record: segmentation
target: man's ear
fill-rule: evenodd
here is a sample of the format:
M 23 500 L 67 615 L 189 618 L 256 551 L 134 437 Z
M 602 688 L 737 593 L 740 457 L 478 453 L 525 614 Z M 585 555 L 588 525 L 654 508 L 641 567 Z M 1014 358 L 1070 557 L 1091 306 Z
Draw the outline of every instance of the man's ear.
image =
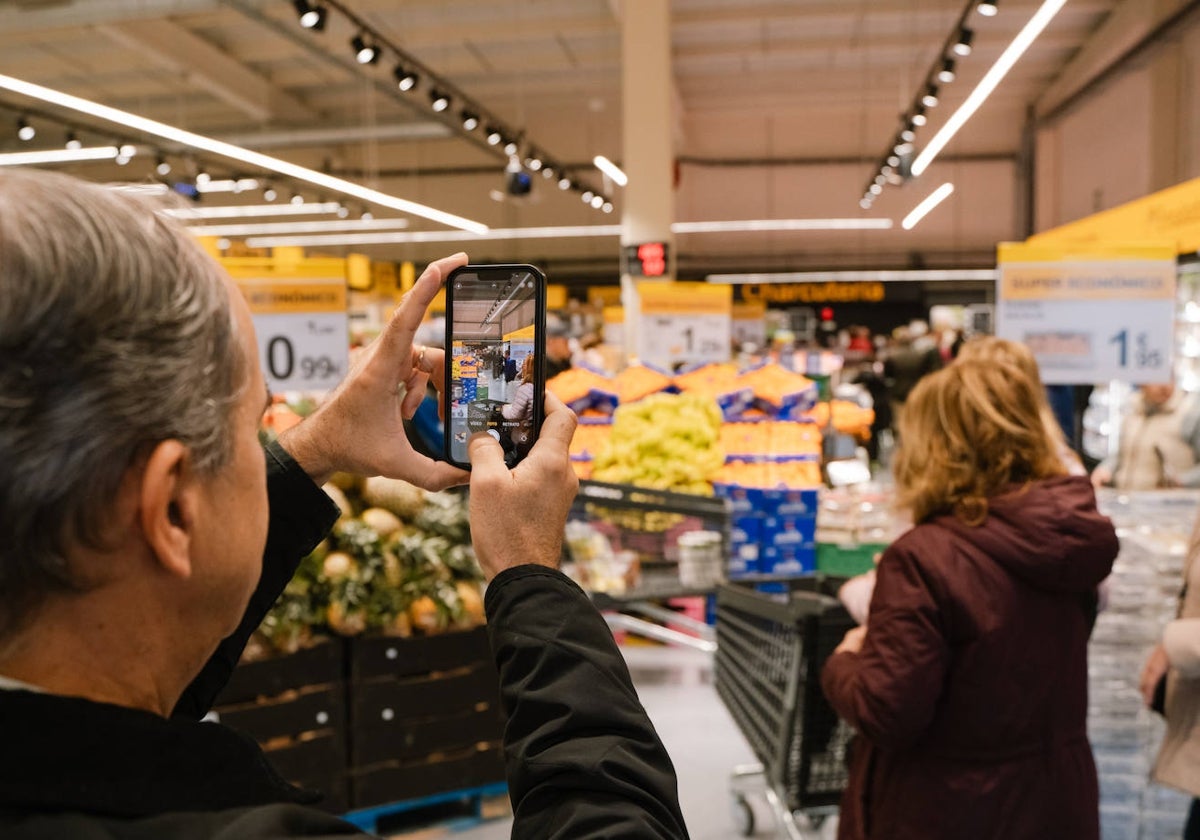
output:
M 190 553 L 196 519 L 198 499 L 198 488 L 194 479 L 189 448 L 177 440 L 166 440 L 155 446 L 145 463 L 141 481 L 139 517 L 144 538 L 158 561 L 165 570 L 182 578 L 189 578 L 193 569 Z

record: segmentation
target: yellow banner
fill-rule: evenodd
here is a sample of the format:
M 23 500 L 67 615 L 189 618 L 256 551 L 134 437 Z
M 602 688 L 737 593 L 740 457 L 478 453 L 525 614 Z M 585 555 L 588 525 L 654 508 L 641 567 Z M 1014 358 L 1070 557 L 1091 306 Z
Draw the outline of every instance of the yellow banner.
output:
M 237 281 L 252 313 L 257 314 L 275 314 L 345 312 L 347 307 L 347 292 L 344 280 L 340 278 L 335 279 L 315 280 L 277 280 L 244 278 Z
M 760 320 L 765 318 L 767 308 L 765 303 L 759 302 L 751 303 L 734 303 L 732 309 L 732 318 L 736 320 Z
M 588 301 L 591 305 L 603 307 L 619 306 L 621 302 L 621 290 L 620 286 L 588 287 Z
M 552 309 L 566 309 L 568 301 L 568 292 L 566 286 L 557 284 L 547 284 L 547 308 Z
M 727 285 L 717 285 L 701 282 L 661 282 L 637 282 L 637 289 L 641 304 L 641 312 L 645 315 L 689 315 L 712 314 L 729 315 L 732 307 L 732 287 Z
M 504 335 L 502 340 L 507 341 L 533 341 L 535 336 L 535 327 L 533 324 Z
M 1003 243 L 997 247 L 1000 270 L 999 298 L 1010 300 L 1136 300 L 1169 299 L 1174 297 L 1176 287 L 1173 266 L 1175 255 L 1172 247 L 1159 243 L 1125 243 L 1117 242 L 1085 247 L 1067 244 L 1032 243 Z
M 623 324 L 625 319 L 624 316 L 624 308 L 621 306 L 605 306 L 602 310 L 602 316 L 604 324 Z
M 1200 177 L 1150 195 L 1047 231 L 1030 238 L 1030 244 L 1064 245 L 1091 245 L 1114 241 L 1168 241 L 1176 254 L 1188 253 L 1200 250 Z

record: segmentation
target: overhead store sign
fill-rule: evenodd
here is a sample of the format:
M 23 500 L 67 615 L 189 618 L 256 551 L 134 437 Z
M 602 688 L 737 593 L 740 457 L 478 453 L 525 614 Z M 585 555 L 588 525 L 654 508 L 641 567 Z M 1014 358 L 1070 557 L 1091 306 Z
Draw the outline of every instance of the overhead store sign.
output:
M 1060 247 L 1102 245 L 1114 242 L 1172 242 L 1175 255 L 1200 251 L 1200 177 L 1144 197 L 1031 237 L 1027 244 Z
M 640 361 L 666 370 L 703 363 L 728 361 L 731 354 L 731 327 L 732 291 L 730 287 L 698 282 L 641 282 L 636 285 L 640 303 L 640 321 L 637 333 L 637 355 Z
M 1026 344 L 1037 358 L 1043 380 L 1049 384 L 1082 384 L 1118 380 L 1134 384 L 1165 383 L 1171 379 L 1174 338 L 1176 268 L 1174 248 L 1165 244 L 1066 250 L 1031 244 L 1002 244 L 998 250 L 997 335 Z
M 237 282 L 250 306 L 256 330 L 262 368 L 271 391 L 324 391 L 332 389 L 345 377 L 348 366 L 348 326 L 346 280 L 342 276 L 326 278 L 274 279 L 238 278 Z
M 824 282 L 820 283 L 777 284 L 748 284 L 739 286 L 742 300 L 748 302 L 777 303 L 836 303 L 859 302 L 882 302 L 887 294 L 885 284 L 880 282 Z

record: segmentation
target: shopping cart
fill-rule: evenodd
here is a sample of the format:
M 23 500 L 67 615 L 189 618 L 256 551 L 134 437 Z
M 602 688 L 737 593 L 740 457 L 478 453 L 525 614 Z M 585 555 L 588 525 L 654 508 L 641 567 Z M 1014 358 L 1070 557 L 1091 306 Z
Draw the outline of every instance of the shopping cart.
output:
M 819 670 L 854 622 L 833 595 L 844 579 L 818 575 L 786 581 L 786 593 L 765 593 L 743 584 L 722 584 L 717 592 L 716 690 L 761 764 L 735 768 L 731 782 L 733 817 L 744 837 L 754 832 L 754 815 L 746 796 L 759 787 L 786 837 L 800 840 L 820 829 L 826 818 L 835 813 L 847 781 L 846 752 L 853 730 L 834 713 L 822 693 Z

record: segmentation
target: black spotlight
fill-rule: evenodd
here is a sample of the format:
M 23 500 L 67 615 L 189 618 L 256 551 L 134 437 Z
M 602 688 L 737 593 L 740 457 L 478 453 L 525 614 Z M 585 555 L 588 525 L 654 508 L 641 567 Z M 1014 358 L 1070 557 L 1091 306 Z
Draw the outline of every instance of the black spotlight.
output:
M 515 196 L 521 196 L 529 194 L 532 188 L 532 179 L 528 172 L 521 170 L 508 172 L 507 183 L 508 194 Z
M 467 131 L 472 131 L 478 127 L 480 123 L 479 115 L 469 110 L 465 109 L 461 112 L 462 128 Z
M 325 28 L 327 16 L 327 10 L 322 4 L 309 2 L 309 0 L 294 0 L 293 4 L 298 16 L 300 25 L 304 28 L 316 31 L 321 31 Z
M 440 112 L 444 111 L 449 107 L 451 99 L 449 95 L 442 91 L 435 88 L 431 90 L 429 95 L 432 109 L 436 112 Z
M 404 91 L 409 91 L 416 87 L 419 80 L 418 74 L 411 69 L 407 69 L 398 64 L 394 71 L 394 76 L 399 90 Z
M 379 56 L 379 51 L 377 47 L 371 44 L 368 44 L 361 33 L 355 35 L 351 40 L 351 45 L 355 52 L 355 57 L 357 62 L 364 65 L 377 63 Z
M 953 51 L 956 55 L 964 57 L 970 55 L 972 51 L 973 32 L 970 28 L 963 27 L 960 31 L 958 39 L 953 47 Z

